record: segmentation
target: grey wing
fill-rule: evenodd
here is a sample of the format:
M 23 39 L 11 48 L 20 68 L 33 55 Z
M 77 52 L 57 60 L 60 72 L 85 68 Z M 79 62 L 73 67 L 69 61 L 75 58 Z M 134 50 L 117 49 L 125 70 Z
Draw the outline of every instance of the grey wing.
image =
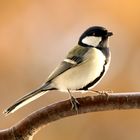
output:
M 61 74 L 69 69 L 74 67 L 78 65 L 84 61 L 84 56 L 88 50 L 87 48 L 83 48 L 83 46 L 81 49 L 81 46 L 76 46 L 75 48 L 70 51 L 66 58 L 63 62 L 62 61 L 58 67 L 56 67 L 56 68 L 50 75 L 48 78 L 47 82 L 52 80 Z M 69 61 L 65 61 L 66 59 L 71 61 L 67 62 Z M 73 63 L 70 62 L 73 61 Z
M 56 66 L 56 68 L 50 75 L 48 78 L 47 82 L 52 80 L 62 73 L 71 68 L 75 66 L 76 64 L 75 65 L 70 63 L 68 63 L 64 61 L 62 62 L 61 63 L 57 68 Z

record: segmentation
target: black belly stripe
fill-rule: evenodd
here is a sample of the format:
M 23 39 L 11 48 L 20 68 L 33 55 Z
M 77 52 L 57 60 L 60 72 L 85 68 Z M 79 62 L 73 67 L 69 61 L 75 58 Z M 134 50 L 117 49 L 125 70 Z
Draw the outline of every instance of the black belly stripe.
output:
M 91 87 L 99 81 L 103 75 L 105 71 L 105 66 L 107 63 L 107 61 L 105 61 L 105 63 L 103 67 L 103 69 L 99 76 L 93 81 L 88 84 L 82 88 L 78 89 L 79 90 L 89 90 L 87 89 Z

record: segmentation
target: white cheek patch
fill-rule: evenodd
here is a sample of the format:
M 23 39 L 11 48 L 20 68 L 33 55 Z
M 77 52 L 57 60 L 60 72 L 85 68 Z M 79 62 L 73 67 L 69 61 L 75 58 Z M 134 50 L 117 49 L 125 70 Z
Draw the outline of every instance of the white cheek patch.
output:
M 97 46 L 98 46 L 101 40 L 101 37 L 89 36 L 87 37 L 86 37 L 82 39 L 82 43 L 92 46 L 96 47 Z

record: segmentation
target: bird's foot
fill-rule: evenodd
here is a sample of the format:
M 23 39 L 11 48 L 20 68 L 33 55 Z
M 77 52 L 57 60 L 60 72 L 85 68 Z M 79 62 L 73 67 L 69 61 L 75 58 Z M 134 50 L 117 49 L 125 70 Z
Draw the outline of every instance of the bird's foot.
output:
M 111 93 L 113 93 L 113 91 L 109 90 L 111 91 L 100 91 L 94 90 L 90 90 L 90 92 L 98 93 L 100 95 L 106 96 L 108 99 L 108 94 Z
M 71 109 L 76 111 L 78 115 L 78 111 L 79 105 L 80 104 L 77 99 L 73 97 L 69 89 L 68 92 L 70 96 L 71 105 L 72 105 Z
M 76 111 L 78 115 L 78 111 L 79 105 L 80 104 L 77 99 L 72 96 L 71 95 L 71 99 L 70 99 L 72 107 L 71 108 L 71 109 Z

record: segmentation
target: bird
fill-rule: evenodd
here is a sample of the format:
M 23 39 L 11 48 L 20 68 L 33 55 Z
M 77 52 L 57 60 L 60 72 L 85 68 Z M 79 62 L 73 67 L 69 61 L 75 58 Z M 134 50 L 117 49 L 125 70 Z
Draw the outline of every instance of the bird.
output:
M 72 108 L 76 108 L 77 111 L 77 106 L 79 103 L 76 99 L 72 94 L 74 92 L 79 91 L 87 91 L 93 88 L 100 81 L 107 71 L 109 67 L 111 58 L 111 53 L 109 47 L 109 42 L 108 44 L 109 37 L 113 35 L 113 33 L 109 31 L 104 27 L 100 26 L 92 26 L 90 27 L 84 31 L 80 37 L 76 46 L 70 50 L 64 59 L 54 70 L 48 77 L 46 82 L 38 88 L 32 92 L 24 96 L 17 100 L 14 104 L 7 108 L 4 112 L 4 114 L 9 114 L 14 112 L 22 107 L 27 104 L 43 95 L 48 92 L 54 90 L 56 90 L 69 93 L 72 106 Z

